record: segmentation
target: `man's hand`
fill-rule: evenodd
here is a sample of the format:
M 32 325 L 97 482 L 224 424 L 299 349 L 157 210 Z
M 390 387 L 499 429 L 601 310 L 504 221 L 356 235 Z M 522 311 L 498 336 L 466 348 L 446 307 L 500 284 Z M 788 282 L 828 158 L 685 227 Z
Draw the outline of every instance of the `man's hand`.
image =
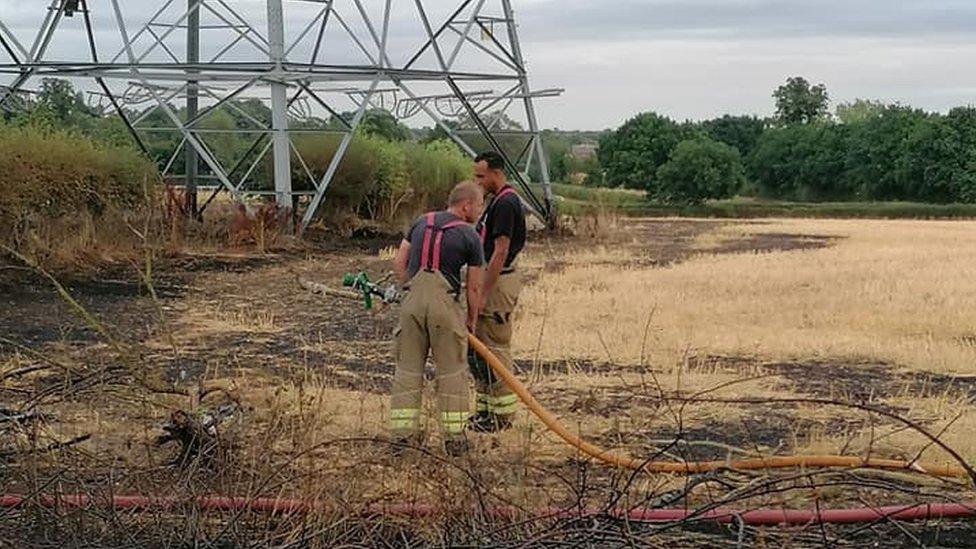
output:
M 483 307 L 484 303 L 482 281 L 484 277 L 483 268 L 479 267 L 469 266 L 468 268 L 466 282 L 467 312 L 466 326 L 470 332 L 474 333 L 478 317 Z
M 484 278 L 483 291 L 485 296 L 489 295 L 495 286 L 504 268 L 504 264 L 507 258 L 511 243 L 511 239 L 507 236 L 497 236 L 494 241 L 494 249 L 487 268 Z

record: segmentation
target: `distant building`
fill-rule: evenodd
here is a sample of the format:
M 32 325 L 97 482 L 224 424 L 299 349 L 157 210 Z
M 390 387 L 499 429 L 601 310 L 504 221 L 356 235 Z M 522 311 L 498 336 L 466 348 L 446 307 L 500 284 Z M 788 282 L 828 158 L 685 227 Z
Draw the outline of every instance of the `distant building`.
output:
M 598 149 L 598 143 L 594 142 L 589 142 L 573 145 L 571 149 L 571 156 L 577 160 L 587 160 L 596 156 Z

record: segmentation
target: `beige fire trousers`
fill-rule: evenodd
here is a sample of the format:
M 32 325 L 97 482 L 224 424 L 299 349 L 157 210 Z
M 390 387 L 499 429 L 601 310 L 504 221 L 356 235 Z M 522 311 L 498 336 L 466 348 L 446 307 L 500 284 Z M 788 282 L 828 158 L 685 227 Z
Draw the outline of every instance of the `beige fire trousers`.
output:
M 441 426 L 447 439 L 461 437 L 470 412 L 468 371 L 466 367 L 467 337 L 463 307 L 447 280 L 440 273 L 421 270 L 409 283 L 409 290 L 401 306 L 399 324 L 395 332 L 396 364 L 391 403 L 391 433 L 396 438 L 420 437 L 422 396 L 425 366 L 428 353 L 432 354 L 436 369 L 436 384 Z
M 512 370 L 513 362 L 511 343 L 513 333 L 514 313 L 522 288 L 522 279 L 520 273 L 513 271 L 500 275 L 498 282 L 487 297 L 485 305 L 478 318 L 475 334 L 500 360 L 508 370 Z M 518 398 L 500 379 L 496 378 L 485 361 L 479 357 L 470 357 L 469 362 L 475 382 L 476 392 L 476 411 L 487 412 L 506 418 L 514 414 L 518 408 Z

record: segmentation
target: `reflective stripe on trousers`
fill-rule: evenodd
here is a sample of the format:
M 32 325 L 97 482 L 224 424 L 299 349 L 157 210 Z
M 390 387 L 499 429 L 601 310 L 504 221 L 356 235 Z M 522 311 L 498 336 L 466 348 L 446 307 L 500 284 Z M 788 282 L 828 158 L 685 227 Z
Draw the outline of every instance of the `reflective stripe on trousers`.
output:
M 518 411 L 519 398 L 514 394 L 505 394 L 495 397 L 488 394 L 478 393 L 476 396 L 476 411 L 485 411 L 504 416 L 513 414 Z
M 442 427 L 445 433 L 449 435 L 458 435 L 462 433 L 470 415 L 468 411 L 462 412 L 442 412 L 441 417 Z
M 421 410 L 418 408 L 391 409 L 391 430 L 400 432 L 405 431 L 413 432 L 419 430 L 419 422 Z

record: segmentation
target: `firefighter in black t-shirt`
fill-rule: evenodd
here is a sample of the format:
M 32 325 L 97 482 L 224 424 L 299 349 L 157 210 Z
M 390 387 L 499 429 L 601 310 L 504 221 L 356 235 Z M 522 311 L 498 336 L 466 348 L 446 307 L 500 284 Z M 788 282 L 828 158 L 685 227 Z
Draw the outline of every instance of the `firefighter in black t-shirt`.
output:
M 507 183 L 504 158 L 496 152 L 487 152 L 475 157 L 475 177 L 486 193 L 494 197 L 483 213 L 477 227 L 484 245 L 484 255 L 487 262 L 482 289 L 484 304 L 477 320 L 475 334 L 511 371 L 513 363 L 511 344 L 513 329 L 513 315 L 522 287 L 521 275 L 516 271 L 516 261 L 526 242 L 526 222 L 521 200 L 512 187 Z M 495 432 L 509 428 L 518 406 L 517 396 L 500 380 L 495 377 L 484 359 L 469 354 L 469 361 L 476 384 L 476 412 L 469 422 L 469 428 L 478 432 Z

